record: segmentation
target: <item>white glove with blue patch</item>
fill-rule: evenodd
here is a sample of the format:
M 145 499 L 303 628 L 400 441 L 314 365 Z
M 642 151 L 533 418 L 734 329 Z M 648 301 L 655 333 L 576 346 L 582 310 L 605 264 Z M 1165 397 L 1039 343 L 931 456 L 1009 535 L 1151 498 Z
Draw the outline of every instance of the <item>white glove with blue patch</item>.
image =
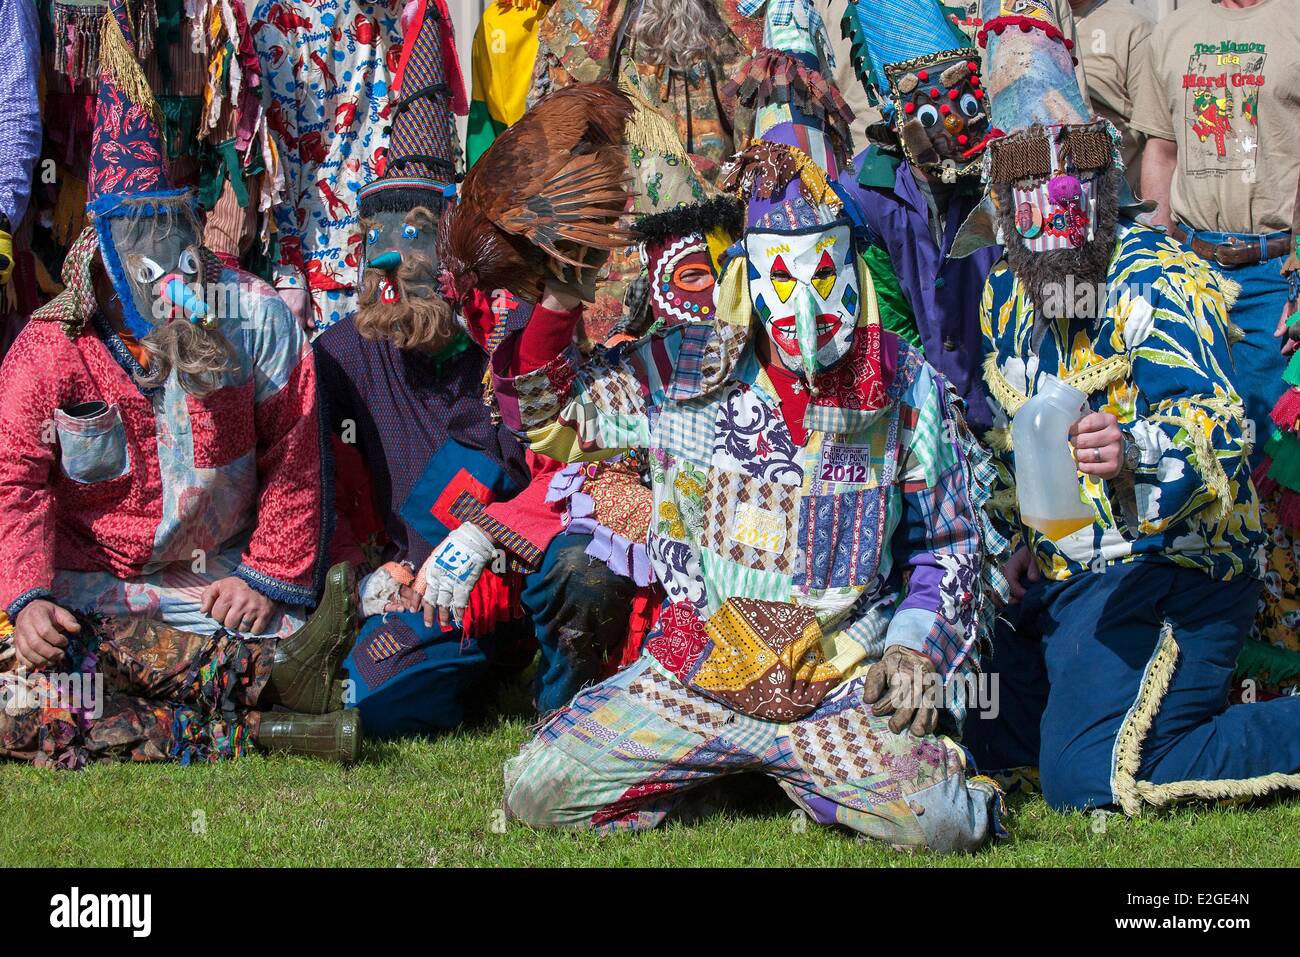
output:
M 432 624 L 432 608 L 449 611 L 457 626 L 461 625 L 470 594 L 485 568 L 492 561 L 496 551 L 495 543 L 486 533 L 472 523 L 463 523 L 449 533 L 429 557 L 422 570 L 426 583 L 424 598 L 426 624 Z M 445 621 L 445 615 L 440 614 L 440 618 Z

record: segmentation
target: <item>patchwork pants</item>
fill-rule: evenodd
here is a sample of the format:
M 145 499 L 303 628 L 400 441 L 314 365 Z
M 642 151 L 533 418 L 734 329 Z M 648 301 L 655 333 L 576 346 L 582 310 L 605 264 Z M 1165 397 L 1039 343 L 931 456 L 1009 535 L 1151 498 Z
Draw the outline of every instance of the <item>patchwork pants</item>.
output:
M 845 683 L 805 719 L 785 725 L 743 716 L 684 686 L 647 654 L 633 666 L 578 695 L 571 705 L 557 713 L 505 768 L 505 806 L 509 814 L 533 826 L 610 831 L 646 829 L 658 825 L 690 789 L 741 772 L 760 770 L 776 779 L 793 801 L 818 823 L 843 826 L 891 845 L 947 851 L 974 850 L 997 829 L 998 791 L 989 780 L 967 779 L 962 751 L 944 737 L 895 734 L 861 702 L 862 678 Z
M 151 761 L 208 762 L 239 756 L 253 749 L 245 716 L 254 708 L 269 678 L 275 638 L 249 642 L 222 630 L 210 635 L 181 631 L 133 617 L 93 621 L 82 616 L 82 632 L 69 640 L 69 655 L 58 671 L 21 676 L 12 672 L 0 674 L 0 756 L 30 761 L 37 765 L 74 769 L 100 761 Z
M 618 653 L 626 636 L 634 583 L 585 555 L 591 536 L 564 534 L 553 539 L 539 568 L 525 578 L 520 600 L 528 619 L 501 623 L 493 634 L 465 641 L 459 628 L 425 627 L 421 613 L 398 613 L 368 618 L 346 663 L 368 739 L 435 733 L 452 729 L 464 722 L 467 710 L 492 697 L 501 677 L 524 669 L 540 647 L 533 702 L 543 715 L 567 704 L 580 689 L 604 674 L 609 656 Z
M 1017 633 L 998 632 L 992 668 L 996 670 L 1002 712 L 993 723 L 969 714 L 965 741 L 983 769 L 1022 763 L 1035 735 L 1022 727 L 1009 734 L 1002 722 L 1023 723 L 1033 720 L 1036 704 L 1041 703 L 1037 749 L 1044 797 L 1059 810 L 1117 806 L 1129 814 L 1182 799 L 1250 796 L 1285 788 L 1300 788 L 1300 696 L 1228 706 L 1228 691 L 1237 657 L 1255 614 L 1260 583 L 1243 575 L 1228 582 L 1213 581 L 1200 571 L 1154 562 L 1135 562 L 1057 582 L 1032 585 L 1020 605 Z
M 151 574 L 123 579 L 109 572 L 92 572 L 61 569 L 56 572 L 51 588 L 56 603 L 72 611 L 84 611 L 106 616 L 137 616 L 162 622 L 174 628 L 205 634 L 213 634 L 224 630 L 220 624 L 201 611 L 203 590 L 211 583 L 231 575 L 241 562 L 243 547 L 232 547 L 207 558 L 204 572 L 193 571 L 189 563 L 181 562 L 171 564 Z M 301 606 L 281 606 L 273 616 L 267 634 L 283 638 L 305 624 L 307 610 Z

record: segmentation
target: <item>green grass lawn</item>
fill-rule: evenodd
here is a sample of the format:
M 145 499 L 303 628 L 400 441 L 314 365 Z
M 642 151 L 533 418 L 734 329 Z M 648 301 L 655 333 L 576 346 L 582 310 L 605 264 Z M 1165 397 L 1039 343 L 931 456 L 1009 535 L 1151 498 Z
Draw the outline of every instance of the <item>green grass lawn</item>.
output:
M 77 773 L 42 771 L 16 764 L 0 765 L 0 866 L 380 866 L 505 865 L 693 866 L 697 865 L 950 866 L 1279 866 L 1300 864 L 1300 847 L 1283 837 L 1300 829 L 1300 801 L 1273 801 L 1256 807 L 1188 808 L 1132 820 L 1054 814 L 1037 798 L 1013 798 L 1007 822 L 1012 838 L 974 856 L 903 855 L 791 817 L 792 806 L 777 789 L 757 780 L 720 800 L 718 809 L 694 824 L 671 824 L 656 832 L 600 838 L 593 835 L 534 831 L 518 823 L 500 826 L 501 765 L 528 735 L 521 718 L 495 718 L 484 725 L 435 740 L 368 745 L 360 765 L 347 769 L 305 758 L 251 758 L 223 765 L 184 768 L 170 765 L 98 766 Z

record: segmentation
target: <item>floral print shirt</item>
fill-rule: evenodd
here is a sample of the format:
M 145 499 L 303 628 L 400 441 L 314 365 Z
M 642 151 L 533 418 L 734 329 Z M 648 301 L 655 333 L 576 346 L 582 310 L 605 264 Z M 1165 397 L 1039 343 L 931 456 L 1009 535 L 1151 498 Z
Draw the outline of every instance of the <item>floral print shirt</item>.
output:
M 1000 483 L 989 505 L 1004 531 L 1030 546 L 1047 577 L 1058 580 L 1119 562 L 1154 559 L 1201 570 L 1225 580 L 1242 573 L 1258 576 L 1262 537 L 1258 503 L 1247 460 L 1255 436 L 1232 382 L 1231 325 L 1227 316 L 1236 288 L 1160 231 L 1137 225 L 1122 225 L 1107 276 L 1107 305 L 1100 320 L 1061 319 L 1048 326 L 1036 351 L 1031 347 L 1036 308 L 1004 260 L 995 267 L 984 288 L 981 307 L 986 377 L 994 409 L 994 429 L 985 437 L 997 452 Z M 1080 475 L 1082 496 L 1096 514 L 1092 525 L 1054 541 L 1021 524 L 1016 509 L 1014 452 L 1008 422 L 1050 373 L 1088 394 L 1092 410 L 1112 413 L 1140 451 L 1139 467 L 1111 481 Z

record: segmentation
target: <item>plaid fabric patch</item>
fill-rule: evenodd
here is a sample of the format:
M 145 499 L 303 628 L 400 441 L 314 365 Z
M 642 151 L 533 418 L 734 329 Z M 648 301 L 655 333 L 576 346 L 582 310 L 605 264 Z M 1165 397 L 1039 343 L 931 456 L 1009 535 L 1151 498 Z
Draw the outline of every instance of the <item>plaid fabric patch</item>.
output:
M 528 573 L 540 565 L 544 552 L 531 542 L 485 512 L 486 506 L 467 491 L 458 495 L 448 508 L 448 513 L 460 523 L 469 522 L 479 527 L 508 553 L 509 565 L 507 570 Z
M 367 688 L 373 690 L 404 671 L 426 660 L 427 656 L 414 632 L 398 618 L 384 624 L 365 638 L 352 659 Z
M 741 565 L 786 575 L 792 574 L 797 562 L 797 539 L 794 520 L 799 510 L 800 490 L 798 486 L 760 480 L 738 473 L 711 467 L 705 493 L 703 545 L 717 554 Z M 745 542 L 757 538 L 751 517 L 768 520 L 774 527 L 762 535 L 765 547 L 756 547 Z
M 686 460 L 699 467 L 706 467 L 711 460 L 714 437 L 714 428 L 719 400 L 713 399 L 704 404 L 694 403 L 687 405 L 669 403 L 662 408 L 656 422 L 656 430 L 653 439 L 654 446 L 663 450 L 675 458 Z

